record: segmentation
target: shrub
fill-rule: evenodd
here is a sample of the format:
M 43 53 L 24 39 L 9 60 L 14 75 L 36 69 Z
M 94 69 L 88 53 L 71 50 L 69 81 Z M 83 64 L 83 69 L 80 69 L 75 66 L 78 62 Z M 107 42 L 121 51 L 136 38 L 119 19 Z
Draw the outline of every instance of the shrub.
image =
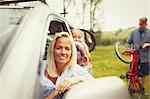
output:
M 130 32 L 130 30 L 123 30 L 119 32 L 104 32 L 98 33 L 100 32 L 95 32 L 94 35 L 96 39 L 96 44 L 99 45 L 106 45 L 104 46 L 108 45 L 112 45 L 115 44 L 116 41 L 126 41 Z

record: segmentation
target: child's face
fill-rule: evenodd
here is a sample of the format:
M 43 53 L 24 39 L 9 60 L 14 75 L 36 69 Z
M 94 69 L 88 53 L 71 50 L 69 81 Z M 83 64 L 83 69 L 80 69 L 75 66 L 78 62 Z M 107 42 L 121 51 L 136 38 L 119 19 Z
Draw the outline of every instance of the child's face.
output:
M 81 41 L 82 35 L 80 33 L 72 32 L 73 37 L 74 41 L 82 42 Z

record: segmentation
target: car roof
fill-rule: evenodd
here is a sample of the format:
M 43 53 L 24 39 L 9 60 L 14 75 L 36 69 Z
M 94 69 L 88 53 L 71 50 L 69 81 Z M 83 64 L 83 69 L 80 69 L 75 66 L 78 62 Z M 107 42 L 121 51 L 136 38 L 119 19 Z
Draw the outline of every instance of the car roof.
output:
M 0 1 L 0 8 L 16 8 L 20 9 L 27 8 L 33 8 L 39 5 L 41 5 L 41 3 L 43 3 L 49 6 L 49 7 L 52 12 L 53 13 L 65 21 L 69 24 L 70 27 L 71 25 L 71 28 L 76 26 L 73 25 L 73 24 L 61 16 L 60 13 L 58 13 L 52 9 L 51 8 L 45 0 L 2 0 L 4 1 Z
M 25 2 L 38 1 L 45 3 L 46 3 L 45 0 L 2 0 L 1 2 L 0 0 L 0 5 L 12 4 L 17 3 Z

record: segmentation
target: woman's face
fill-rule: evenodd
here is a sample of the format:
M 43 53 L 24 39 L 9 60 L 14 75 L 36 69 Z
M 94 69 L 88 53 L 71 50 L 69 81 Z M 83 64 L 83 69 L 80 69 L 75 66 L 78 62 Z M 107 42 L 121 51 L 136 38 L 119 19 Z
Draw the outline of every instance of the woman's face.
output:
M 72 42 L 70 42 L 68 37 L 60 37 L 62 38 L 58 38 L 56 41 L 54 48 L 54 58 L 56 65 L 56 66 L 60 66 L 56 68 L 60 68 L 60 69 L 65 67 L 66 65 L 70 60 L 72 52 L 71 43 Z

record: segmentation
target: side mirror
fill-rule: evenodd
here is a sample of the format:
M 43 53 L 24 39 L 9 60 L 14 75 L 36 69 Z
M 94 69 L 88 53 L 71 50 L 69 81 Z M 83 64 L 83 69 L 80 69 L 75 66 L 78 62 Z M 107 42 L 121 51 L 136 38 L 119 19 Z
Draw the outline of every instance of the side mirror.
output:
M 96 44 L 96 40 L 94 36 L 93 32 L 87 31 L 89 30 L 80 29 L 83 33 L 84 31 L 84 38 L 85 42 L 88 46 L 89 48 L 89 52 L 92 52 L 95 48 Z

